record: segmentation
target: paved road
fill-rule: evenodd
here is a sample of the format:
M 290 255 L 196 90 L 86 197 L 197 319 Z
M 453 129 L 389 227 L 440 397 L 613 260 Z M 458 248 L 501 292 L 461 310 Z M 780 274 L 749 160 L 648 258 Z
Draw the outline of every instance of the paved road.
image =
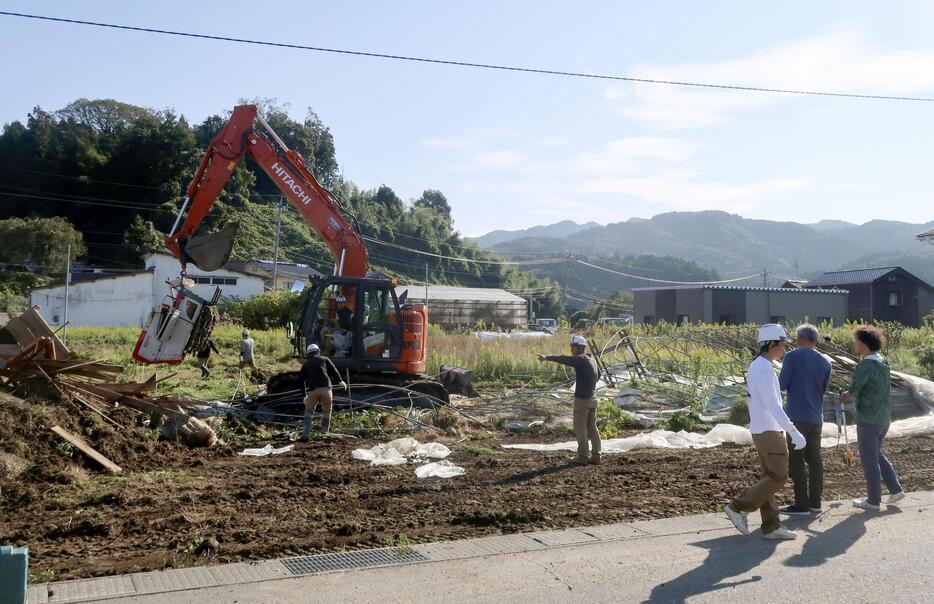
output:
M 797 541 L 777 543 L 763 540 L 757 530 L 750 538 L 739 535 L 718 515 L 711 515 L 476 540 L 415 547 L 429 560 L 414 564 L 300 576 L 110 599 L 106 602 L 201 604 L 209 602 L 265 603 L 270 602 L 630 602 L 754 602 L 861 603 L 934 602 L 934 493 L 911 494 L 901 507 L 875 514 L 855 511 L 847 504 L 836 503 L 821 516 L 788 522 L 802 533 Z M 67 601 L 52 583 L 50 602 Z M 507 553 L 488 554 L 496 548 Z

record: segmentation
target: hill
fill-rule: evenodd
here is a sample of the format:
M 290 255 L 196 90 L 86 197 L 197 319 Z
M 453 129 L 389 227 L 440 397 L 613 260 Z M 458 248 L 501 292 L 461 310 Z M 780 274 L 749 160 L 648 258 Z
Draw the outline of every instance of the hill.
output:
M 480 247 L 487 248 L 519 239 L 528 238 L 564 238 L 588 229 L 602 226 L 595 222 L 580 224 L 570 220 L 566 220 L 550 225 L 541 225 L 519 230 L 496 230 L 479 237 L 471 239 Z
M 557 238 L 524 238 L 496 245 L 493 250 L 515 254 L 524 251 L 562 250 L 599 257 L 649 254 L 684 258 L 715 270 L 725 277 L 756 273 L 765 269 L 772 273 L 772 284 L 791 276 L 808 277 L 856 263 L 863 266 L 897 264 L 902 257 L 913 266 L 917 276 L 934 283 L 934 247 L 921 245 L 913 236 L 934 225 L 934 223 L 920 224 L 883 220 L 875 220 L 859 225 L 844 223 L 822 228 L 799 223 L 749 219 L 719 211 L 662 213 L 650 219 L 636 219 L 589 229 L 573 237 Z

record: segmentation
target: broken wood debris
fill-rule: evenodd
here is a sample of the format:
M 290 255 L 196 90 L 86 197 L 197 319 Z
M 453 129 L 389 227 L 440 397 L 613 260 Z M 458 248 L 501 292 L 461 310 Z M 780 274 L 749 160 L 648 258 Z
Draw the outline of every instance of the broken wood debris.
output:
M 88 444 L 82 439 L 76 435 L 56 425 L 50 430 L 59 436 L 113 474 L 117 474 L 122 473 L 123 469 L 101 454 Z

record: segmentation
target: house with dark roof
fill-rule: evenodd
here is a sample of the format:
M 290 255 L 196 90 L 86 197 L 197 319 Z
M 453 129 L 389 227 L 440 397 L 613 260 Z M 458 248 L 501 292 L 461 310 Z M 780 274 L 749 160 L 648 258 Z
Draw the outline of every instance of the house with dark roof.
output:
M 302 292 L 310 283 L 313 278 L 324 276 L 319 272 L 306 264 L 283 262 L 275 262 L 271 260 L 255 259 L 244 261 L 230 261 L 224 266 L 229 269 L 242 272 L 261 277 L 268 289 L 284 289 L 296 292 Z M 272 284 L 274 274 L 276 283 Z
M 894 266 L 829 272 L 807 282 L 805 288 L 818 289 L 836 288 L 849 291 L 848 318 L 854 321 L 893 321 L 916 327 L 920 325 L 922 318 L 934 310 L 934 287 L 900 267 Z
M 847 320 L 847 291 L 839 289 L 819 289 L 729 286 L 719 285 L 690 285 L 684 286 L 633 288 L 635 322 L 649 324 L 663 322 L 679 324 L 698 323 L 741 324 L 746 323 L 778 323 L 792 325 L 807 321 L 840 325 Z

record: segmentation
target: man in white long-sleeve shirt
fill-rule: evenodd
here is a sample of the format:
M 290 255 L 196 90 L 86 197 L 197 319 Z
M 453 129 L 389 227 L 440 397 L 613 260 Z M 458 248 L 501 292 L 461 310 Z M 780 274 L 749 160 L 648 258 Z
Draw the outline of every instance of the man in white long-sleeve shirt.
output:
M 750 430 L 760 461 L 764 477 L 741 496 L 735 498 L 726 508 L 726 515 L 743 535 L 749 535 L 747 513 L 758 509 L 761 515 L 763 536 L 767 539 L 793 539 L 797 537 L 796 533 L 781 526 L 775 494 L 783 487 L 788 478 L 788 449 L 785 433 L 786 431 L 796 449 L 803 449 L 806 444 L 805 438 L 794 426 L 782 407 L 781 390 L 773 363 L 784 356 L 787 335 L 782 325 L 768 324 L 759 328 L 757 338 L 760 348 L 760 353 L 748 368 L 746 379 L 749 399 Z

